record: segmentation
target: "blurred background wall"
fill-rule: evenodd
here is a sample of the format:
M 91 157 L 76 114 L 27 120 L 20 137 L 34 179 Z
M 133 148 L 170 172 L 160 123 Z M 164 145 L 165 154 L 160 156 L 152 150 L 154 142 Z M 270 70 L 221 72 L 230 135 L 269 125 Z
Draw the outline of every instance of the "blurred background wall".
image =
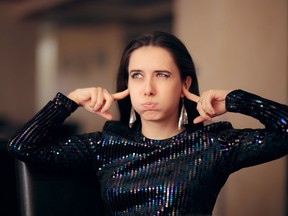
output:
M 235 0 L 203 1 L 180 0 L 174 2 L 175 8 L 174 31 L 188 46 L 195 61 L 198 72 L 201 91 L 212 88 L 229 89 L 241 88 L 286 104 L 288 100 L 288 81 L 287 54 L 288 24 L 287 11 L 288 7 L 287 0 L 278 0 L 274 1 L 264 0 L 249 0 L 239 1 Z M 286 201 L 286 170 L 286 157 L 282 159 L 265 164 L 242 170 L 230 176 L 228 181 L 219 198 L 215 213 L 222 215 L 285 215 Z M 230 114 L 218 119 L 232 121 L 234 127 L 242 128 L 247 127 L 262 127 L 257 121 L 240 115 Z
M 41 107 L 59 91 L 67 94 L 76 88 L 95 86 L 103 86 L 113 93 L 115 89 L 115 76 L 123 47 L 131 37 L 147 31 L 161 30 L 173 33 L 183 40 L 190 51 L 197 69 L 201 92 L 211 88 L 224 89 L 232 89 L 241 88 L 280 102 L 286 104 L 288 100 L 288 67 L 287 63 L 288 37 L 288 0 L 249 0 L 239 1 L 233 0 L 205 1 L 189 0 L 141 0 L 137 1 L 127 0 L 120 1 L 114 0 L 98 1 L 80 0 L 12 0 L 10 1 L 0 1 L 0 94 L 1 101 L 0 110 L 0 139 L 6 140 Z M 272 162 L 239 171 L 231 176 L 221 192 L 213 215 L 233 216 L 244 215 L 278 216 L 287 215 L 286 180 L 286 157 Z M 101 129 L 104 120 L 81 110 L 77 111 L 66 123 L 77 126 L 79 133 Z M 216 120 L 230 120 L 236 128 L 263 127 L 259 123 L 250 118 L 233 114 L 229 114 Z M 117 107 L 113 107 L 113 111 L 117 119 Z

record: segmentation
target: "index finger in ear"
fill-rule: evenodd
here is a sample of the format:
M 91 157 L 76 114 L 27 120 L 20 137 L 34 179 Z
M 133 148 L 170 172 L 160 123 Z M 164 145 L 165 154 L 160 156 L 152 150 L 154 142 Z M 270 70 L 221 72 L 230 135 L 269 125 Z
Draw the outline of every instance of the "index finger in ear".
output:
M 112 94 L 113 99 L 116 100 L 120 100 L 128 96 L 129 94 L 129 92 L 127 88 L 126 90 Z
M 188 99 L 197 103 L 199 101 L 200 97 L 188 91 L 189 90 L 185 87 L 183 87 L 183 92 L 184 94 Z

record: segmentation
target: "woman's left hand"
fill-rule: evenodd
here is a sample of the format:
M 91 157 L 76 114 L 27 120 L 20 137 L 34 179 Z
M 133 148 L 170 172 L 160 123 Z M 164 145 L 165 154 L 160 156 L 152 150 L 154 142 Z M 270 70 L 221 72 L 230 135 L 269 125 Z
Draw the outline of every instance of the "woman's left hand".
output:
M 200 97 L 188 91 L 188 90 L 184 85 L 183 90 L 184 95 L 188 98 L 188 99 L 197 103 L 197 109 L 199 113 L 199 116 L 195 118 L 193 122 L 196 124 L 207 120 L 211 120 L 212 118 L 223 114 L 227 112 L 226 108 L 225 101 L 227 94 L 231 91 L 227 90 L 210 90 L 203 92 L 201 96 Z

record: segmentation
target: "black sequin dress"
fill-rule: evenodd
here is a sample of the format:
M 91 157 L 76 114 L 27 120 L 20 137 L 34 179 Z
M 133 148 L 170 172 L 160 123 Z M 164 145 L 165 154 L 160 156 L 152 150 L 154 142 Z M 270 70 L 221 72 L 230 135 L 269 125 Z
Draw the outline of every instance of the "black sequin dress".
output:
M 218 194 L 230 174 L 242 168 L 266 162 L 282 157 L 288 153 L 288 107 L 283 105 L 240 90 L 236 90 L 228 94 L 226 101 L 226 107 L 229 112 L 237 112 L 251 116 L 259 120 L 266 126 L 262 129 L 234 129 L 229 122 L 214 123 L 195 131 L 188 129 L 173 137 L 163 140 L 152 140 L 143 136 L 140 131 L 133 130 L 119 122 L 113 121 L 107 122 L 101 132 L 97 132 L 64 138 L 60 137 L 54 137 L 51 130 L 59 125 L 77 108 L 77 104 L 70 100 L 60 93 L 26 124 L 18 134 L 9 141 L 8 147 L 11 153 L 23 161 L 49 167 L 77 169 L 93 169 L 98 175 L 102 189 L 102 197 L 111 215 L 211 215 Z

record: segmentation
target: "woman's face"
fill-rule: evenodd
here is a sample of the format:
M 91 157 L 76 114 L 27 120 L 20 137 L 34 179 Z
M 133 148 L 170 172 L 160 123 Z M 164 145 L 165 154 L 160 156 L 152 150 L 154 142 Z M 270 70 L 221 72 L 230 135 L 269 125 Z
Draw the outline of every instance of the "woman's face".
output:
M 156 121 L 160 122 L 173 121 L 178 121 L 178 112 L 180 97 L 183 97 L 182 90 L 182 82 L 180 76 L 179 70 L 174 61 L 171 54 L 164 48 L 152 46 L 144 46 L 133 51 L 130 58 L 128 68 L 128 87 L 130 94 L 132 105 L 136 111 L 141 117 L 142 122 L 145 121 Z

